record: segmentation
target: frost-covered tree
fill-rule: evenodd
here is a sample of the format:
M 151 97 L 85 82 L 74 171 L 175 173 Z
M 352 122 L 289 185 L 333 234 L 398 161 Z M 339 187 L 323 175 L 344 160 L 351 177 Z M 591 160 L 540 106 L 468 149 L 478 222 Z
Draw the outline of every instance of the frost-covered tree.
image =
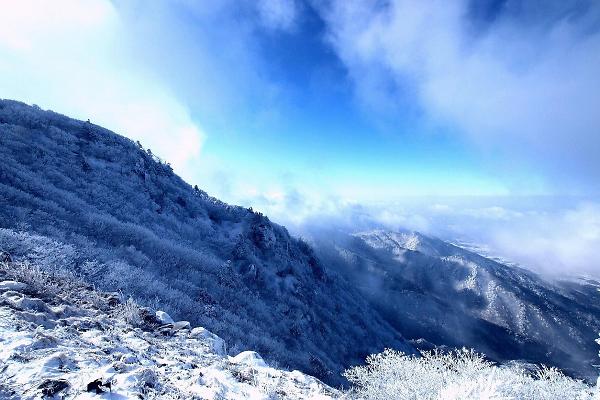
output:
M 595 389 L 583 382 L 566 376 L 554 368 L 540 367 L 532 373 L 515 366 L 497 366 L 472 350 L 464 349 L 446 353 L 436 351 L 424 352 L 422 357 L 408 355 L 388 349 L 381 353 L 369 356 L 365 365 L 346 370 L 345 375 L 353 386 L 349 394 L 351 398 L 370 400 L 411 399 L 428 400 L 491 399 L 552 400 L 575 399 L 581 400 L 594 398 Z

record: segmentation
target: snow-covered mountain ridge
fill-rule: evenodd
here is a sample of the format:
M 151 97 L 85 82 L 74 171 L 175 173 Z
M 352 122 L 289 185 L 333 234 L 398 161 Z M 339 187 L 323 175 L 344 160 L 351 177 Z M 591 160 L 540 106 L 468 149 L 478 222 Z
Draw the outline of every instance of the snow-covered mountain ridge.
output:
M 345 368 L 363 361 L 366 355 L 389 347 L 413 353 L 413 347 L 364 300 L 356 288 L 321 262 L 308 244 L 290 235 L 286 229 L 251 209 L 225 204 L 179 178 L 170 166 L 141 145 L 89 122 L 80 121 L 14 101 L 0 99 L 0 229 L 0 249 L 22 258 L 39 253 L 38 265 L 55 264 L 79 274 L 88 282 L 108 291 L 121 291 L 141 304 L 164 310 L 175 317 L 207 328 L 227 340 L 233 353 L 249 350 L 258 351 L 266 360 L 308 373 L 334 385 L 345 383 L 340 374 Z
M 430 238 L 418 232 L 412 231 L 391 231 L 380 229 L 370 231 L 354 233 L 352 236 L 359 238 L 367 243 L 372 247 L 376 249 L 384 249 L 400 256 L 407 250 L 416 251 L 431 256 L 440 256 L 451 252 L 453 246 L 448 243 Z

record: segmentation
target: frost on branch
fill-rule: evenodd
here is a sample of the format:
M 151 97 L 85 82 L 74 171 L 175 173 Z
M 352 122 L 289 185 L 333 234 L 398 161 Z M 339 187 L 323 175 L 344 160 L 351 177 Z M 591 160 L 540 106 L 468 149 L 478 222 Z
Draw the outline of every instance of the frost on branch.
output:
M 349 397 L 372 400 L 405 399 L 495 399 L 516 398 L 525 400 L 544 399 L 552 400 L 571 399 L 593 399 L 595 390 L 581 381 L 575 380 L 564 375 L 558 370 L 554 368 L 541 367 L 533 374 L 514 366 L 497 366 L 487 360 L 481 355 L 472 350 L 464 349 L 448 353 L 442 353 L 437 351 L 425 352 L 421 358 L 388 349 L 381 353 L 369 356 L 366 365 L 352 368 L 345 372 L 345 377 L 354 385 Z

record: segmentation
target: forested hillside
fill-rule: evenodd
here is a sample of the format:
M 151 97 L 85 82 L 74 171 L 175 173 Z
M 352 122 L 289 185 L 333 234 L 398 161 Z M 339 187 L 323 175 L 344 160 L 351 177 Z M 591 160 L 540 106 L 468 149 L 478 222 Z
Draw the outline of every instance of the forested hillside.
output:
M 363 300 L 360 293 L 318 259 L 309 245 L 289 235 L 287 230 L 252 210 L 225 204 L 180 179 L 166 162 L 160 160 L 139 144 L 95 125 L 13 101 L 3 100 L 0 104 L 0 228 L 6 228 L 0 248 L 17 258 L 37 253 L 60 260 L 67 268 L 99 288 L 131 295 L 140 303 L 163 309 L 176 317 L 205 327 L 226 339 L 233 353 L 248 349 L 256 350 L 268 360 L 304 371 L 333 384 L 343 382 L 339 373 L 346 367 L 359 363 L 368 354 L 390 347 L 410 352 L 413 348 Z M 18 232 L 27 233 L 27 243 L 21 243 Z

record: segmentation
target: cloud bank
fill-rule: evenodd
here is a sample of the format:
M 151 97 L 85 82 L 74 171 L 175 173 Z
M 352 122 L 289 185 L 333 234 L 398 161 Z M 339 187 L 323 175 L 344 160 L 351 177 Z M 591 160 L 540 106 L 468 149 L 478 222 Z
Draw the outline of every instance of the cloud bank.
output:
M 556 275 L 571 273 L 590 275 L 600 280 L 600 263 L 598 259 L 598 249 L 600 249 L 600 204 L 586 202 L 573 207 L 553 213 L 541 213 L 531 216 L 526 216 L 495 226 L 489 233 L 489 242 L 496 252 L 535 270 Z
M 365 205 L 337 202 L 335 213 L 326 207 L 297 224 L 289 223 L 290 228 L 298 234 L 316 237 L 331 229 L 353 232 L 384 228 L 390 230 L 414 230 L 474 249 L 484 255 L 501 259 L 552 277 L 583 275 L 600 279 L 600 263 L 598 257 L 600 246 L 600 201 L 592 199 L 543 197 L 504 197 L 406 198 L 397 202 Z

